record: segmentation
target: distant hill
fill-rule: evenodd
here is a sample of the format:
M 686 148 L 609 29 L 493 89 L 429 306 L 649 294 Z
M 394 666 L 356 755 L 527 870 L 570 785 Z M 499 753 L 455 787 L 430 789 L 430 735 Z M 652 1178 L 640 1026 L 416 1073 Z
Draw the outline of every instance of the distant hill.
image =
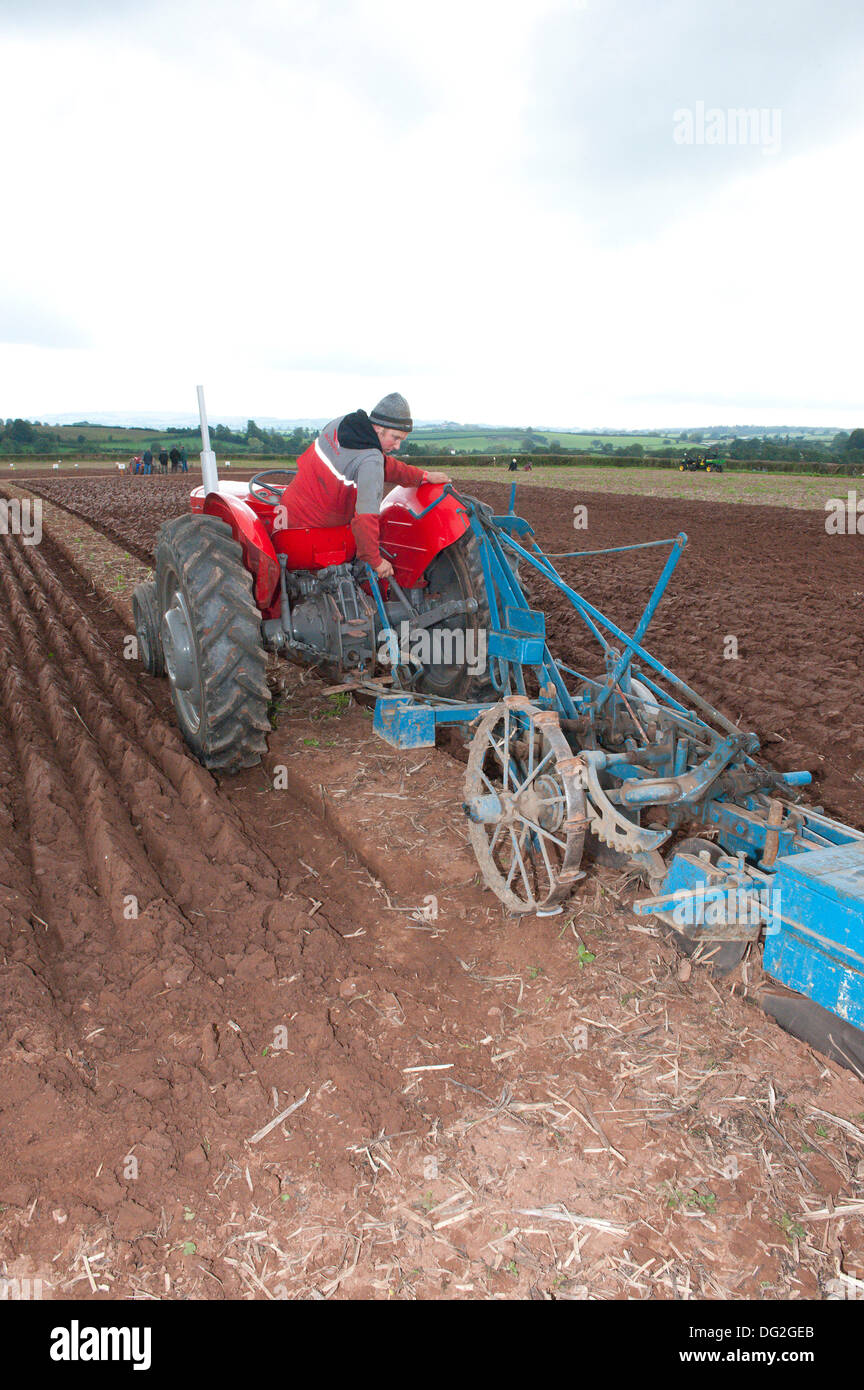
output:
M 403 456 L 484 455 L 503 458 L 514 455 L 603 455 L 634 458 L 674 458 L 693 448 L 740 460 L 829 461 L 849 450 L 860 451 L 862 431 L 848 432 L 816 427 L 712 426 L 683 430 L 575 430 L 542 426 L 512 427 L 420 421 L 402 448 Z M 0 457 L 35 456 L 63 458 L 102 457 L 121 461 L 145 449 L 185 445 L 190 458 L 200 453 L 201 443 L 197 418 L 193 414 L 145 412 L 132 424 L 123 412 L 94 412 L 74 416 L 66 414 L 44 420 L 0 419 Z M 264 417 L 258 421 L 233 417 L 210 421 L 211 441 L 219 456 L 240 459 L 297 457 L 326 421 L 312 416 L 295 419 Z
M 705 439 L 725 439 L 754 437 L 831 438 L 837 431 L 837 426 L 759 425 L 744 424 L 732 426 L 707 425 L 684 428 L 678 425 L 648 430 L 640 428 L 625 430 L 611 426 L 592 428 L 570 424 L 527 426 L 509 426 L 484 422 L 463 423 L 447 420 L 417 420 L 414 433 L 431 437 L 478 436 L 522 437 L 532 434 L 550 434 L 556 437 L 659 440 L 697 435 Z M 71 426 L 84 424 L 159 431 L 198 428 L 198 415 L 192 412 L 127 411 L 123 412 L 80 411 L 72 413 L 46 415 L 40 420 L 43 425 Z M 321 428 L 332 416 L 318 417 L 257 417 L 256 422 L 263 429 L 281 431 L 297 429 Z M 245 430 L 249 416 L 210 416 L 210 425 L 221 424 L 233 430 Z

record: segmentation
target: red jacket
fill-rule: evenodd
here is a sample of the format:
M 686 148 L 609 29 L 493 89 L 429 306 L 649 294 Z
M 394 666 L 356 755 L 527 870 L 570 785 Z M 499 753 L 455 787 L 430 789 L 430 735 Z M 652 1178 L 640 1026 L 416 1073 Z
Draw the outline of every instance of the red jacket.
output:
M 329 527 L 350 524 L 357 546 L 357 558 L 376 568 L 382 562 L 379 547 L 380 509 L 385 485 L 417 486 L 426 478 L 423 470 L 383 453 L 363 411 L 331 421 L 297 460 L 297 476 L 282 493 L 286 528 Z

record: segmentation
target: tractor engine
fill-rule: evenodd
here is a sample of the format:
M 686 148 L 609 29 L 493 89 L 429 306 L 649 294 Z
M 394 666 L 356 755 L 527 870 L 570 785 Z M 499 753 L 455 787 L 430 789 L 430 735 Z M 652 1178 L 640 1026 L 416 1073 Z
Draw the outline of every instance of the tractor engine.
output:
M 281 624 L 288 647 L 326 658 L 340 666 L 351 668 L 373 661 L 375 652 L 375 610 L 371 599 L 357 585 L 350 565 L 344 564 L 313 571 L 283 571 L 283 596 Z

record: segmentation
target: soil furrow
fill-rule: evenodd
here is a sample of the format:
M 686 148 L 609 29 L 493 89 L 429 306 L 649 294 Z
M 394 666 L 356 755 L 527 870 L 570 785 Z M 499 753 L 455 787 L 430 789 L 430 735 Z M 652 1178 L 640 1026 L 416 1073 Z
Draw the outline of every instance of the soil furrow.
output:
M 548 920 L 508 920 L 477 886 L 464 852 L 456 768 L 435 749 L 403 757 L 375 742 L 368 711 L 327 701 L 318 682 L 290 667 L 280 670 L 279 717 L 265 764 L 221 782 L 199 769 L 178 742 L 167 687 L 123 660 L 126 594 L 116 584 L 136 568 L 100 537 L 61 515 L 58 545 L 0 549 L 7 580 L 0 593 L 0 736 L 7 727 L 15 757 L 0 757 L 0 945 L 10 966 L 0 980 L 9 1028 L 0 1035 L 0 1258 L 33 1260 L 65 1293 L 93 1295 L 80 1255 L 112 1297 L 217 1297 L 452 1297 L 454 1287 L 477 1297 L 680 1297 L 811 1298 L 861 1247 L 853 1218 L 813 1230 L 801 1211 L 861 1202 L 857 1152 L 848 1132 L 864 1105 L 860 1082 L 791 1039 L 732 990 L 682 966 L 669 944 L 629 916 L 630 887 L 610 870 L 593 869 L 564 915 Z M 720 587 L 734 535 L 688 509 L 704 561 L 681 569 L 683 596 L 658 613 L 658 650 L 689 676 L 708 663 L 695 614 L 710 613 L 718 633 L 734 632 Z M 192 479 L 111 479 L 54 484 L 148 554 L 159 522 L 186 509 Z M 122 874 L 136 845 L 154 892 L 152 921 L 111 922 L 84 844 L 108 824 Z M 613 586 L 603 562 L 562 562 L 623 625 L 637 613 L 647 573 L 626 559 Z M 779 660 L 773 621 L 792 627 L 793 587 L 785 600 L 752 605 L 752 639 Z M 558 1204 L 620 1231 L 593 1229 L 525 1229 L 524 1213 Z M 574 549 L 560 495 L 536 504 L 539 538 L 552 549 Z M 631 539 L 614 499 L 598 499 L 590 546 Z M 185 860 L 195 881 L 180 913 L 172 873 Z M 550 629 L 566 645 L 569 619 L 549 605 Z M 743 599 L 766 593 L 756 562 Z M 373 878 L 343 846 L 352 838 L 365 863 L 382 865 Z M 656 535 L 671 535 L 683 519 L 658 517 Z M 650 514 L 627 522 L 643 540 Z M 225 889 L 227 910 L 204 909 Z M 808 616 L 824 621 L 825 596 Z
M 51 482 L 28 480 L 27 485 L 28 491 L 44 497 L 70 515 L 82 517 L 95 530 L 127 551 L 148 566 L 152 565 L 152 544 L 137 541 L 107 523 L 97 494 L 83 504 L 74 505 L 63 495 L 63 483 L 58 487 Z M 139 494 L 129 514 L 133 517 L 139 506 L 146 516 L 149 510 L 148 503 L 152 505 L 153 499 Z M 177 508 L 170 514 L 175 515 L 186 508 Z M 162 516 L 159 525 L 168 517 Z
M 24 654 L 6 614 L 0 612 L 0 628 L 5 658 L 0 678 L 4 716 L 12 735 L 25 789 L 33 875 L 42 913 L 65 946 L 77 946 L 94 923 L 102 920 L 102 905 L 90 877 L 89 862 L 84 838 L 81 833 L 78 801 L 57 760 L 54 741 L 31 712 L 40 710 L 40 702 L 25 673 Z
M 259 858 L 244 845 L 246 864 L 217 863 L 200 846 L 210 844 L 205 834 L 189 834 L 190 826 L 176 815 L 174 789 L 119 727 L 112 706 L 94 685 L 90 666 L 77 661 L 74 647 L 33 575 L 13 552 L 12 565 L 22 575 L 32 606 L 38 614 L 45 637 L 40 636 L 33 618 L 23 608 L 23 591 L 8 573 L 4 578 L 22 638 L 29 669 L 39 689 L 55 738 L 79 779 L 86 814 L 95 817 L 88 827 L 91 861 L 117 926 L 127 919 L 129 895 L 145 903 L 168 895 L 183 909 L 226 909 L 245 898 L 252 878 L 258 897 L 275 897 L 275 872 L 262 872 Z M 218 831 L 211 849 L 219 855 Z M 108 786 L 106 766 L 114 781 Z M 142 851 L 136 829 L 147 851 Z M 92 745 L 81 734 L 89 733 Z
M 122 929 L 130 920 L 129 913 L 167 896 L 130 824 L 128 814 L 106 772 L 101 755 L 105 753 L 107 725 L 93 699 L 80 686 L 87 672 L 66 669 L 68 642 L 58 624 L 50 626 L 52 651 L 48 650 L 27 607 L 25 597 L 10 569 L 4 565 L 0 579 L 9 602 L 10 616 L 16 627 L 26 669 L 35 687 L 53 741 L 72 786 L 79 822 L 83 827 L 90 881 L 96 886 L 113 925 Z M 7 539 L 4 558 L 9 559 L 9 543 Z M 75 704 L 76 698 L 83 707 L 83 716 Z
M 42 557 L 31 549 L 22 555 L 21 550 L 12 551 L 12 561 L 20 580 L 35 604 L 40 602 L 48 620 L 54 607 L 83 655 L 90 671 L 108 698 L 115 717 L 118 712 L 128 722 L 138 742 L 169 783 L 198 828 L 204 843 L 210 844 L 221 859 L 243 865 L 249 883 L 271 878 L 276 871 L 260 861 L 260 856 L 250 856 L 249 842 L 234 818 L 219 801 L 215 783 L 208 773 L 189 755 L 176 729 L 166 723 L 124 668 L 123 662 L 114 656 L 76 602 L 66 592 Z M 25 559 L 33 573 L 28 575 Z

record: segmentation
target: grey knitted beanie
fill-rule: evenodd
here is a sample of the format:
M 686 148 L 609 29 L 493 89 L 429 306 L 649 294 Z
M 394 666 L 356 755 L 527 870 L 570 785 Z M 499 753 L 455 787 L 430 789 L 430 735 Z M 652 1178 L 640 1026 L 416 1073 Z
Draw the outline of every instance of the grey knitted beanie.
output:
M 389 394 L 379 401 L 368 416 L 371 424 L 411 433 L 413 427 L 409 405 L 401 394 L 394 392 Z

